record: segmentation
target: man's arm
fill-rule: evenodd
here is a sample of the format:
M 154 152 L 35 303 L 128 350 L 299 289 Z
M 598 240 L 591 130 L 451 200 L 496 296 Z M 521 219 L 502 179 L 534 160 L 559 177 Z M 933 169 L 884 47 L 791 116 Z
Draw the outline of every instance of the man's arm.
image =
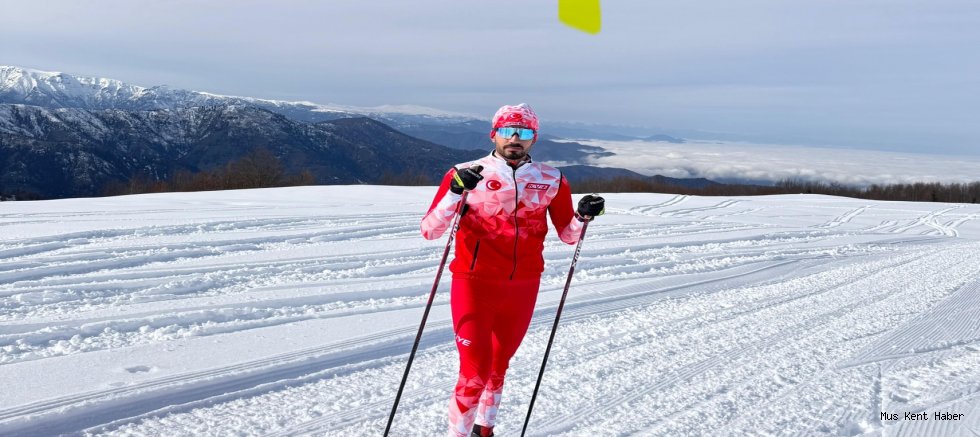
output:
M 455 173 L 455 169 L 450 169 L 445 175 L 440 185 L 429 209 L 421 221 L 421 233 L 424 238 L 428 240 L 438 239 L 451 226 L 453 217 L 457 209 L 458 204 L 462 196 L 449 190 Z
M 576 216 L 573 206 L 570 187 L 566 178 L 562 175 L 557 195 L 552 200 L 548 208 L 549 213 L 551 220 L 555 227 L 561 240 L 570 245 L 578 242 L 583 224 Z

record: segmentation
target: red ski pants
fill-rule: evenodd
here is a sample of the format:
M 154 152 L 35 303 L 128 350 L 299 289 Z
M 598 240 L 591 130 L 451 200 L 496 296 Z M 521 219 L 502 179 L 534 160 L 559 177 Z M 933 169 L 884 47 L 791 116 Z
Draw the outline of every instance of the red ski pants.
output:
M 468 437 L 474 422 L 486 427 L 493 427 L 501 396 L 505 373 L 527 330 L 532 316 L 541 279 L 521 280 L 501 280 L 461 279 L 453 278 L 450 298 L 456 343 L 460 358 L 459 377 L 449 408 L 449 435 Z

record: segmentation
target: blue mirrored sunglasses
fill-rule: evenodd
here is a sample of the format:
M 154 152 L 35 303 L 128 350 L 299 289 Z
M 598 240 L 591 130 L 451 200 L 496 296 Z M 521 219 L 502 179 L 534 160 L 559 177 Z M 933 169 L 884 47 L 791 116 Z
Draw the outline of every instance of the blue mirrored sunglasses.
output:
M 503 137 L 508 139 L 517 134 L 520 140 L 530 140 L 534 138 L 535 132 L 533 129 L 525 128 L 505 127 L 501 127 L 496 129 L 496 134 Z

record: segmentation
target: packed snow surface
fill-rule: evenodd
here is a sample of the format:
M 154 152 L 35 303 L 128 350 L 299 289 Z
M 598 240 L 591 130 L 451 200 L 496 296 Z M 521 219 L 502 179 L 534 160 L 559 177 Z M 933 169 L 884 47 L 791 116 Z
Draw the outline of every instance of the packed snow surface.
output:
M 115 435 L 138 436 L 260 435 L 370 436 L 382 434 L 446 240 L 423 241 L 417 226 L 435 191 L 432 187 L 333 186 L 0 203 L 0 435 Z M 880 202 L 811 195 L 752 197 L 695 197 L 660 194 L 609 194 L 607 212 L 589 227 L 529 429 L 533 436 L 831 435 L 980 436 L 980 205 Z M 395 436 L 445 435 L 447 403 L 456 379 L 457 358 L 449 321 L 449 274 L 443 279 L 393 427 Z M 519 434 L 574 248 L 559 242 L 553 232 L 545 249 L 547 265 L 532 327 L 511 364 L 497 426 L 498 436 Z

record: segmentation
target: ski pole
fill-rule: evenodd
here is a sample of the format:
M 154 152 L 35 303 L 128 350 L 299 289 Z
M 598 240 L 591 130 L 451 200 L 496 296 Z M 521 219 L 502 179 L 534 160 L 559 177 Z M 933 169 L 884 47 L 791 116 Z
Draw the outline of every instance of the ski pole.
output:
M 567 296 L 574 271 L 589 222 L 587 220 L 583 225 L 577 245 L 574 253 L 562 296 L 559 304 L 551 332 L 537 380 L 528 409 L 521 435 L 523 437 L 525 435 L 534 404 L 550 353 L 565 301 Z
M 437 290 L 452 243 L 459 228 L 459 224 L 468 193 L 465 189 L 456 210 L 456 214 L 447 243 L 438 268 L 434 283 L 432 287 L 414 343 L 413 347 L 390 414 L 384 433 L 384 437 L 388 436 L 398 406 L 415 356 L 418 349 L 425 325 Z

